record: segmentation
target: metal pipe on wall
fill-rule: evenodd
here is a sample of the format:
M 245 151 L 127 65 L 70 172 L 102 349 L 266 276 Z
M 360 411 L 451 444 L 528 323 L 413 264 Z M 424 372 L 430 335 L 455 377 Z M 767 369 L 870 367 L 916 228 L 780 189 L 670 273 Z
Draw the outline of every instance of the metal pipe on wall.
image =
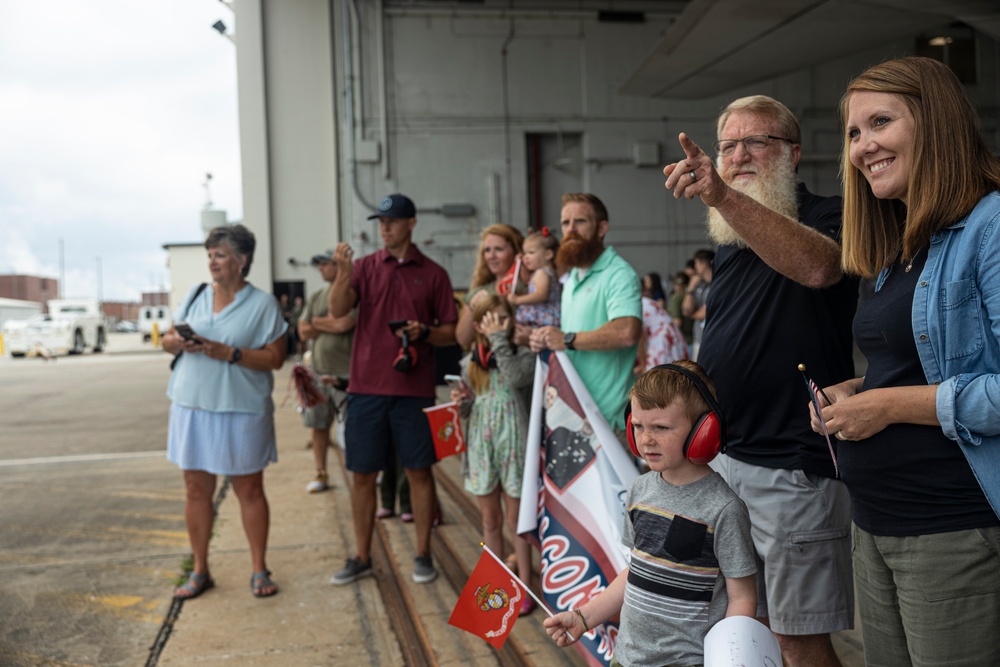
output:
M 386 10 L 389 16 L 424 18 L 448 18 L 493 19 L 513 18 L 529 20 L 599 20 L 599 12 L 596 8 L 591 10 L 584 10 L 558 7 L 530 9 L 518 8 L 450 7 L 445 8 L 398 6 Z M 645 21 L 674 21 L 684 10 L 690 0 L 661 0 L 658 4 L 659 11 L 641 11 Z
M 507 69 L 508 47 L 515 36 L 514 23 L 514 18 L 509 18 L 509 33 L 502 45 L 501 50 L 502 78 L 502 96 L 505 150 L 505 156 L 507 199 L 507 208 L 506 213 L 509 219 L 512 215 L 512 176 L 510 122 L 509 101 L 508 68 Z
M 352 92 L 354 103 L 353 109 L 356 127 L 356 135 L 364 139 L 363 85 L 363 73 L 361 69 L 360 44 L 360 20 L 355 0 L 348 0 L 350 13 L 351 43 L 351 59 L 352 69 L 356 74 L 354 85 L 355 90 Z
M 337 137 L 338 121 L 337 123 L 338 106 L 336 80 L 336 54 L 335 42 L 336 28 L 334 4 L 336 0 L 328 0 L 327 5 L 328 26 L 330 45 L 330 69 L 332 77 L 331 88 L 331 105 L 333 112 L 332 117 L 334 142 L 333 147 L 333 161 L 335 165 L 339 163 L 339 146 L 341 142 Z M 342 202 L 342 195 L 343 187 L 340 179 L 335 179 L 335 185 L 337 205 L 336 225 L 338 241 L 346 241 L 347 227 Z
M 382 174 L 384 179 L 388 180 L 390 176 L 388 142 L 388 126 L 386 96 L 386 68 L 384 46 L 384 17 L 382 0 L 376 0 L 375 4 L 376 18 L 376 50 L 378 84 L 378 97 L 380 120 L 380 134 L 382 153 Z
M 490 172 L 487 176 L 488 204 L 488 224 L 492 225 L 501 223 L 500 210 L 499 175 L 495 172 Z
M 344 106 L 347 129 L 347 154 L 352 190 L 356 198 L 370 210 L 375 210 L 376 206 L 366 200 L 360 190 L 358 182 L 355 136 L 354 101 L 354 73 L 352 65 L 352 45 L 350 7 L 353 3 L 349 1 L 344 1 L 342 13 L 343 18 L 342 33 L 344 60 L 344 80 L 346 100 Z

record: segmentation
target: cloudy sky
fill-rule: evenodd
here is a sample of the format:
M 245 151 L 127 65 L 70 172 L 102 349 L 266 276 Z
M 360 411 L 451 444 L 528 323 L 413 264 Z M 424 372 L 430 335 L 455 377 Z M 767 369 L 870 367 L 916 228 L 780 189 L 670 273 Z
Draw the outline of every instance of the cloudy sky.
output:
M 242 218 L 236 87 L 236 52 L 234 44 L 210 27 L 220 18 L 232 31 L 236 24 L 232 11 L 218 0 L 0 0 L 0 274 L 20 273 L 65 279 L 63 294 L 68 297 L 97 297 L 99 289 L 105 300 L 139 300 L 140 291 L 169 282 L 164 243 L 201 241 L 199 214 L 206 202 L 206 173 L 211 173 L 210 194 L 214 207 L 227 210 L 230 221 Z M 60 266 L 60 239 L 64 247 L 63 271 Z

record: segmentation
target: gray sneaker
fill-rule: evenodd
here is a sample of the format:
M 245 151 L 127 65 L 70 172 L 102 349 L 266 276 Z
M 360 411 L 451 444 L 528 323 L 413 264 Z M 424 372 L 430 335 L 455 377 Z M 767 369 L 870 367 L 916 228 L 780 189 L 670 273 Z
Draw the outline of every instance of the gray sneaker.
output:
M 344 585 L 372 574 L 371 562 L 363 563 L 359 560 L 353 557 L 347 559 L 345 566 L 331 577 L 330 582 L 335 585 Z
M 415 560 L 413 578 L 414 582 L 419 583 L 431 583 L 438 575 L 437 571 L 434 567 L 431 557 L 427 556 L 417 556 Z

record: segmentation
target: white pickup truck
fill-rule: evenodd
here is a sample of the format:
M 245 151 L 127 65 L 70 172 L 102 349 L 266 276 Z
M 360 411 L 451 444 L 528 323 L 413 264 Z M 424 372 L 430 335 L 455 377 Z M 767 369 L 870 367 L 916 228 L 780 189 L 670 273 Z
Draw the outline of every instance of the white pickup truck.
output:
M 3 325 L 4 345 L 13 357 L 41 354 L 81 354 L 87 346 L 100 353 L 106 347 L 108 327 L 97 299 L 63 299 L 48 301 L 48 314 L 37 315 L 25 320 L 9 320 Z

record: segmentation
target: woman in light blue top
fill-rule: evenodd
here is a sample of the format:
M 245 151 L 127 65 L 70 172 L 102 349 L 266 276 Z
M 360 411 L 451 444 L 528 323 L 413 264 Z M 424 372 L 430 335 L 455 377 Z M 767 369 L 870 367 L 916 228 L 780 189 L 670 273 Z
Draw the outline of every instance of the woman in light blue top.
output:
M 253 234 L 241 225 L 213 228 L 205 243 L 213 283 L 192 289 L 179 311 L 180 320 L 162 337 L 163 350 L 178 355 L 167 393 L 172 402 L 168 435 L 168 459 L 182 468 L 186 489 L 185 515 L 195 564 L 187 582 L 175 590 L 175 598 L 192 599 L 215 585 L 208 568 L 208 545 L 213 523 L 213 500 L 217 475 L 228 475 L 241 507 L 241 514 L 250 545 L 253 569 L 250 585 L 253 595 L 264 598 L 278 592 L 266 566 L 265 554 L 269 527 L 269 509 L 263 486 L 263 468 L 277 460 L 272 399 L 273 371 L 283 366 L 287 324 L 274 297 L 245 281 L 256 248 Z
M 822 418 L 829 432 L 839 438 L 840 473 L 853 499 L 853 557 L 866 660 L 868 665 L 1000 665 L 1000 448 L 1000 163 L 981 135 L 978 116 L 957 76 L 946 65 L 927 58 L 902 58 L 871 67 L 850 83 L 840 108 L 845 125 L 843 236 L 844 271 L 864 277 L 854 325 L 855 340 L 868 361 L 866 376 L 826 388 Z M 814 430 L 821 425 L 813 413 Z

